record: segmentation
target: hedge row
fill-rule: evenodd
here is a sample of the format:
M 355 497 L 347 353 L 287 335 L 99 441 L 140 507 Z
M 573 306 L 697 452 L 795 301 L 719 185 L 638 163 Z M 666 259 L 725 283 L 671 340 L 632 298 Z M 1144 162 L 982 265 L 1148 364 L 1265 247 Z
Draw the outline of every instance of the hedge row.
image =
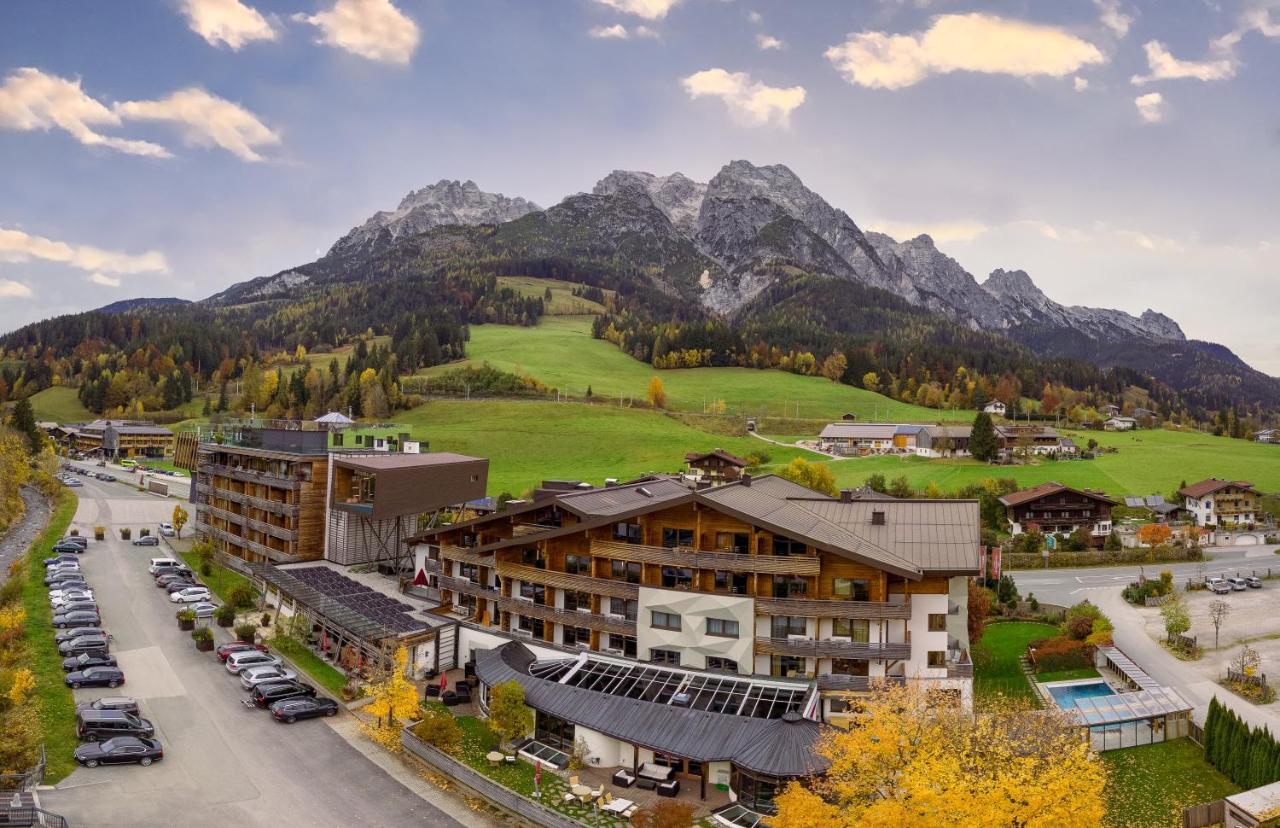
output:
M 1128 549 L 1116 551 L 1096 550 L 1084 552 L 1050 552 L 1048 564 L 1050 568 L 1066 568 L 1171 562 L 1192 562 L 1205 560 L 1201 548 L 1186 549 L 1174 547 L 1151 549 Z M 1045 564 L 1042 554 L 1007 553 L 1002 556 L 1002 568 L 1010 570 L 1043 568 Z

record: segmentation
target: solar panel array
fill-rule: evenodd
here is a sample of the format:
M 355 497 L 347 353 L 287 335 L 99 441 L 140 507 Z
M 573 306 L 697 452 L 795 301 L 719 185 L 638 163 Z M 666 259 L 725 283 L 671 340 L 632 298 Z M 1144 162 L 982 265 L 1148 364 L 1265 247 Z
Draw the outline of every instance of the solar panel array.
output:
M 430 626 L 425 622 L 411 617 L 407 614 L 415 609 L 412 605 L 389 597 L 365 585 L 325 567 L 305 567 L 287 570 L 290 575 L 330 599 L 369 619 L 377 622 L 399 633 L 406 633 L 426 629 Z

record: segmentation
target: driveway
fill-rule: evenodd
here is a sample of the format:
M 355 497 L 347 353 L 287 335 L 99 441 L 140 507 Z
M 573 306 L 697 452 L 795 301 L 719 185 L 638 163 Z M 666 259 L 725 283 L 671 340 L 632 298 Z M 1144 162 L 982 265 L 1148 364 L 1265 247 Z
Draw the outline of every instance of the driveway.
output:
M 219 665 L 211 653 L 197 653 L 188 633 L 177 630 L 173 608 L 146 570 L 148 558 L 165 554 L 160 547 L 134 547 L 112 531 L 110 541 L 92 543 L 81 564 L 99 600 L 105 625 L 114 637 L 113 649 L 128 680 L 122 691 L 83 689 L 75 691 L 78 703 L 120 691 L 138 698 L 143 716 L 153 721 L 165 750 L 164 760 L 148 768 L 129 766 L 80 768 L 53 789 L 40 792 L 43 807 L 66 817 L 72 825 L 112 826 L 396 826 L 410 824 L 457 826 L 462 824 L 403 785 L 351 745 L 336 730 L 348 717 L 279 726 L 262 710 L 247 710 L 239 703 L 246 697 L 235 678 Z M 83 531 L 98 523 L 136 528 L 168 519 L 173 501 L 110 483 L 86 480 L 75 522 Z

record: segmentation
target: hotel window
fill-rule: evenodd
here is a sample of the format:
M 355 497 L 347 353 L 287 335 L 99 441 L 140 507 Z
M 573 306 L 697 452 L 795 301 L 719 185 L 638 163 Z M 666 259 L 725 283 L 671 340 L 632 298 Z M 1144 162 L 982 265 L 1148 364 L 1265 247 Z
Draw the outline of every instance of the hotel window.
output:
M 928 631 L 933 632 L 946 632 L 946 615 L 942 613 L 930 613 L 928 616 Z
M 545 568 L 545 560 L 540 551 L 536 548 L 526 548 L 521 551 L 521 562 L 525 565 L 532 566 L 538 568 Z
M 579 644 L 589 645 L 590 641 L 590 630 L 586 628 L 580 627 L 565 626 L 563 633 L 563 642 L 565 646 L 575 646 Z
M 737 620 L 732 620 L 713 618 L 706 618 L 707 626 L 706 631 L 707 635 L 713 636 L 735 638 L 739 638 L 739 624 Z
M 869 662 L 865 660 L 849 659 L 832 659 L 831 673 L 839 675 L 860 676 L 869 676 Z
M 833 620 L 833 637 L 849 638 L 853 643 L 869 643 L 869 619 L 852 619 L 838 618 Z
M 715 571 L 714 576 L 714 589 L 718 592 L 727 592 L 733 594 L 747 594 L 748 577 L 746 573 L 733 573 L 726 571 Z
M 870 601 L 869 581 L 865 579 L 857 579 L 835 578 L 833 582 L 833 594 L 838 598 L 861 601 Z
M 591 607 L 591 597 L 590 593 L 570 590 L 564 592 L 564 609 L 572 611 L 583 610 L 590 611 Z
M 591 564 L 589 556 L 585 556 L 569 554 L 565 559 L 565 572 L 573 574 L 591 575 Z
M 642 570 L 642 565 L 638 562 L 631 562 L 616 560 L 611 560 L 611 576 L 613 579 L 624 580 L 628 582 L 637 584 L 641 582 Z
M 662 569 L 662 586 L 666 588 L 679 589 L 689 589 L 692 585 L 693 570 L 691 568 L 675 567 L 664 567 Z
M 459 577 L 470 581 L 477 584 L 480 584 L 480 566 L 473 564 L 457 564 L 459 572 Z
M 673 631 L 680 631 L 682 627 L 681 622 L 681 616 L 676 613 L 672 613 L 661 611 L 651 610 L 651 627 L 657 629 L 661 629 Z
M 782 556 L 793 555 L 805 555 L 805 544 L 780 535 L 773 536 L 772 550 L 774 555 Z
M 607 648 L 619 651 L 625 656 L 631 658 L 635 658 L 637 653 L 636 639 L 632 636 L 626 636 L 614 633 L 609 633 L 607 640 Z
M 734 673 L 738 673 L 738 666 L 737 661 L 725 658 L 708 656 L 706 659 L 706 669 L 709 671 L 717 671 Z
M 546 588 L 544 585 L 531 583 L 523 580 L 520 584 L 520 596 L 525 599 L 530 600 L 538 604 L 545 604 L 546 592 Z
M 807 634 L 807 620 L 802 617 L 794 617 L 776 616 L 771 619 L 771 635 L 775 638 L 785 638 L 792 635 L 802 636 Z
M 749 547 L 749 535 L 746 533 L 731 533 L 721 532 L 716 534 L 716 549 L 723 551 L 729 551 L 741 554 L 747 554 Z
M 667 548 L 684 547 L 693 547 L 696 543 L 693 529 L 663 528 L 662 533 L 662 545 Z
M 533 637 L 541 639 L 544 638 L 544 624 L 541 619 L 531 618 L 527 616 L 520 616 L 517 625 L 519 629 L 532 633 Z
M 942 668 L 946 666 L 946 651 L 928 651 L 927 656 L 927 666 L 933 668 Z
M 676 650 L 656 649 L 651 649 L 650 659 L 652 663 L 679 666 L 681 661 L 680 652 Z
M 793 597 L 807 595 L 807 583 L 804 578 L 796 576 L 774 575 L 772 579 L 773 597 Z
M 610 614 L 624 617 L 628 620 L 634 622 L 637 616 L 638 601 L 631 599 L 625 599 L 617 597 L 611 597 L 609 600 L 609 610 Z
M 641 525 L 634 523 L 621 522 L 614 525 L 613 532 L 613 540 L 633 544 L 637 544 L 641 543 L 642 537 Z
M 771 675 L 777 677 L 794 677 L 805 672 L 805 658 L 801 657 L 773 655 L 771 659 Z

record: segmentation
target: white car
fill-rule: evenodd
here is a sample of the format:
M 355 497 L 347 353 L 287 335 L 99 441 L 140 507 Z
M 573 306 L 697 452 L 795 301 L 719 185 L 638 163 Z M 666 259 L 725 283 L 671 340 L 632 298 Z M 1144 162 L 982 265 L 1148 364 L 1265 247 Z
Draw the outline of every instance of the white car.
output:
M 201 601 L 190 607 L 194 612 L 197 619 L 207 618 L 211 618 L 217 608 L 217 605 L 209 602 Z
M 51 603 L 61 599 L 65 599 L 69 594 L 79 596 L 93 597 L 93 591 L 89 588 L 75 588 L 61 589 L 62 588 L 49 591 L 49 596 Z M 65 603 L 65 600 L 61 602 Z
M 72 590 L 60 595 L 51 597 L 50 604 L 54 611 L 57 612 L 59 608 L 70 602 L 87 601 L 94 601 L 92 590 L 84 590 L 80 591 Z
M 274 667 L 280 667 L 283 663 L 281 659 L 275 656 L 255 650 L 233 653 L 226 661 L 226 668 L 230 673 L 237 674 L 248 668 L 269 666 Z
M 171 602 L 178 603 L 191 603 L 203 601 L 210 601 L 212 597 L 208 589 L 204 587 L 194 587 L 189 587 L 173 592 L 170 596 Z
M 160 534 L 166 536 L 173 536 L 175 532 L 173 525 L 166 522 L 159 523 Z
M 260 684 L 274 681 L 293 680 L 297 679 L 297 673 L 282 666 L 258 666 L 244 669 L 240 674 L 240 683 L 245 691 L 251 691 Z

